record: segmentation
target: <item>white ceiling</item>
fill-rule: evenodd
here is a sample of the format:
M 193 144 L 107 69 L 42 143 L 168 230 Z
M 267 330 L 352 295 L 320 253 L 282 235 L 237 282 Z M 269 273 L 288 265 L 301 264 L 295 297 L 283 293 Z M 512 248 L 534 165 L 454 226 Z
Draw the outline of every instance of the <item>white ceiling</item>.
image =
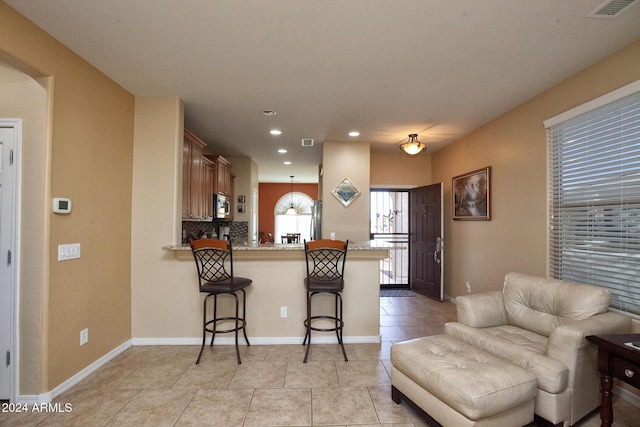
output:
M 636 2 L 614 19 L 587 18 L 605 0 L 181 0 L 4 0 L 136 96 L 179 96 L 185 103 L 185 125 L 207 143 L 210 151 L 229 157 L 250 156 L 259 164 L 259 182 L 289 182 L 292 174 L 297 182 L 316 182 L 322 141 L 369 141 L 374 152 L 398 152 L 398 145 L 414 132 L 431 152 L 471 131 L 566 78 L 640 38 L 640 5 Z M 315 138 L 315 147 L 301 147 L 301 138 Z M 270 118 L 260 113 L 266 109 L 278 112 Z M 281 129 L 282 136 L 269 135 L 271 128 Z M 346 134 L 357 129 L 361 135 L 354 139 Z M 275 151 L 282 147 L 289 151 L 283 155 Z

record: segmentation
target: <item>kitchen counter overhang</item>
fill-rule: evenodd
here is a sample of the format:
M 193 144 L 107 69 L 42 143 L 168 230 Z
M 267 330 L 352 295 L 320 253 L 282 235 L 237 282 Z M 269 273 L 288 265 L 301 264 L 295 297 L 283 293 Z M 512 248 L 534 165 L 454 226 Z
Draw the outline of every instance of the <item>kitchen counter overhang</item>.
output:
M 261 244 L 234 244 L 232 247 L 234 260 L 265 259 L 304 259 L 304 246 L 302 243 L 298 244 L 274 244 L 265 243 Z M 389 250 L 399 248 L 396 246 L 390 246 L 388 243 L 379 241 L 365 241 L 363 242 L 349 242 L 347 259 L 386 259 L 389 255 Z M 185 244 L 165 246 L 161 249 L 165 250 L 172 251 L 175 258 L 179 260 L 183 260 L 187 259 L 193 262 L 193 257 L 190 246 Z

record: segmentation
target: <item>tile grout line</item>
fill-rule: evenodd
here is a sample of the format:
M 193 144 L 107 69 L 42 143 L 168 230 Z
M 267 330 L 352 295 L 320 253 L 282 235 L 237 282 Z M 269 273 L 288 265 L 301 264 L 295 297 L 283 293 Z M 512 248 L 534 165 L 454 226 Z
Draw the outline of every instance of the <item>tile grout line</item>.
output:
M 172 425 L 174 426 L 178 424 L 180 420 L 180 419 L 185 413 L 187 409 L 198 393 L 199 391 L 199 389 L 195 389 L 193 394 L 182 410 L 179 415 L 176 419 L 175 423 Z

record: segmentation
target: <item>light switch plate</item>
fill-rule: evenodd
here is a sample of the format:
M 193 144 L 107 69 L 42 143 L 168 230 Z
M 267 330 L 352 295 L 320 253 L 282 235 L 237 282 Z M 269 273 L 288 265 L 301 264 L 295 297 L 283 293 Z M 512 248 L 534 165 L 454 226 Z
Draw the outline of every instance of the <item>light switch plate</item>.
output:
M 80 242 L 75 244 L 70 244 L 58 245 L 58 261 L 62 261 L 67 260 L 80 258 Z

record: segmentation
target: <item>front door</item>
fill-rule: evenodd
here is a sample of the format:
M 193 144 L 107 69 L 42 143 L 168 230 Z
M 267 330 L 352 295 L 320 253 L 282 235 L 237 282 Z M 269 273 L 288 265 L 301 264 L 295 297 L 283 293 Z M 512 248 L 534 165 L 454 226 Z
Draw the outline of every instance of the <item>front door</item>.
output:
M 413 290 L 438 300 L 443 301 L 443 270 L 444 266 L 443 253 L 443 188 L 442 183 L 416 188 L 410 191 L 410 237 L 409 241 L 410 263 L 410 285 Z
M 14 383 L 13 370 L 15 357 L 12 338 L 16 327 L 14 321 L 15 317 L 16 271 L 16 221 L 17 174 L 15 165 L 18 160 L 16 156 L 17 147 L 21 133 L 21 122 L 17 120 L 0 120 L 0 400 L 12 400 L 16 396 L 12 396 Z
M 371 215 L 370 222 L 371 226 L 370 239 L 381 241 L 393 247 L 389 252 L 389 257 L 380 261 L 380 288 L 409 288 L 409 254 L 408 247 L 409 225 L 409 190 L 372 189 L 370 193 L 370 200 L 371 204 L 370 211 Z

